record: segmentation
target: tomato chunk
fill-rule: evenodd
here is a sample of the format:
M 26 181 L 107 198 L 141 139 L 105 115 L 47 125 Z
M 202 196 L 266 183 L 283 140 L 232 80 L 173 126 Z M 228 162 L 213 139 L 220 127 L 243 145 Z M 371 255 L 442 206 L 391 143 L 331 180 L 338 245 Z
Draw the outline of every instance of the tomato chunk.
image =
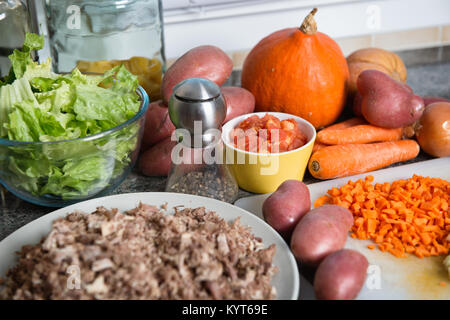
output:
M 241 122 L 230 134 L 231 140 L 236 148 L 247 151 L 265 153 L 276 153 L 290 151 L 301 147 L 307 142 L 307 138 L 300 129 L 296 121 L 292 119 L 281 120 L 274 116 L 267 114 L 260 118 L 256 115 L 251 116 Z

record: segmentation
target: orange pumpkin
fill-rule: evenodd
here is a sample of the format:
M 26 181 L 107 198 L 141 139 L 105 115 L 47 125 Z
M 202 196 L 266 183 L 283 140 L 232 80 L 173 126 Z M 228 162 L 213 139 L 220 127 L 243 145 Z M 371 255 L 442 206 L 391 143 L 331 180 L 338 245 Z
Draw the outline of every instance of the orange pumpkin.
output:
M 263 39 L 251 50 L 244 63 L 242 73 L 242 86 L 255 95 L 257 111 L 272 111 L 288 113 L 299 116 L 309 121 L 317 128 L 331 124 L 338 118 L 345 104 L 347 81 L 349 74 L 346 60 L 338 44 L 325 34 L 317 31 L 317 27 L 313 17 L 318 9 L 314 9 L 305 19 L 300 28 L 289 28 L 275 32 Z

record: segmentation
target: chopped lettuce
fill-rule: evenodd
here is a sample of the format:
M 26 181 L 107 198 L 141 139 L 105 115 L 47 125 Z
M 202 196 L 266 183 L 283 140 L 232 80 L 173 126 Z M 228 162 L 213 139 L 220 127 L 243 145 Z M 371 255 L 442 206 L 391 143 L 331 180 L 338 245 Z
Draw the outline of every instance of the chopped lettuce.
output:
M 35 63 L 30 55 L 32 51 L 42 49 L 44 46 L 44 37 L 35 34 L 27 33 L 25 39 L 24 44 L 22 50 L 15 49 L 11 55 L 9 56 L 14 74 L 16 79 L 22 78 L 26 72 L 28 67 L 35 68 L 41 68 L 36 61 Z M 47 66 L 43 66 L 42 68 L 47 68 Z
M 6 138 L 9 134 L 9 129 L 13 126 L 17 125 L 16 120 L 13 119 L 17 117 L 17 114 L 11 118 L 11 114 L 15 113 L 16 109 L 15 106 L 24 103 L 26 104 L 27 101 L 33 103 L 37 101 L 33 93 L 30 85 L 27 80 L 22 78 L 15 80 L 12 84 L 8 84 L 0 87 L 0 138 Z M 28 131 L 28 128 L 17 128 L 14 130 L 24 130 Z M 27 139 L 17 139 L 23 141 L 34 141 Z
M 33 61 L 30 52 L 43 48 L 43 38 L 33 34 L 27 34 L 22 50 L 16 50 L 9 56 L 12 66 L 10 74 L 0 81 L 0 138 L 9 140 L 33 142 L 48 142 L 77 139 L 103 132 L 127 121 L 139 111 L 140 101 L 137 93 L 138 79 L 123 66 L 118 66 L 99 76 L 85 75 L 75 68 L 71 74 L 59 75 L 52 72 L 50 59 L 41 64 Z M 79 140 L 17 147 L 11 146 L 1 151 L 0 166 L 7 169 L 15 187 L 20 188 L 39 196 L 43 195 L 68 199 L 92 195 L 108 186 L 110 181 L 121 174 L 131 161 L 129 155 L 137 146 L 139 129 L 137 124 L 122 129 L 107 137 L 93 140 Z

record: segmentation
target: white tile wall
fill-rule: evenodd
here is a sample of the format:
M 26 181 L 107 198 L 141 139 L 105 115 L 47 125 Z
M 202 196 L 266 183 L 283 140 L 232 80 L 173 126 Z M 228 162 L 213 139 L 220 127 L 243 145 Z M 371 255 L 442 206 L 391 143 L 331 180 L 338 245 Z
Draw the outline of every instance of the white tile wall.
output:
M 216 45 L 229 52 L 239 66 L 250 48 L 254 46 L 260 39 L 274 31 L 284 28 L 298 26 L 314 5 L 319 8 L 316 18 L 319 30 L 337 39 L 345 54 L 363 46 L 379 44 L 393 50 L 400 49 L 432 46 L 437 44 L 433 36 L 427 41 L 426 34 L 415 36 L 407 36 L 401 31 L 431 28 L 442 25 L 439 42 L 450 43 L 450 0 L 282 0 L 163 0 L 163 6 L 167 6 L 164 14 L 166 55 L 170 60 L 179 56 L 192 47 L 204 44 Z M 179 9 L 187 4 L 206 4 L 221 3 L 225 1 L 232 2 L 228 5 L 198 6 L 193 5 L 188 9 Z M 38 14 L 40 21 L 45 21 L 43 11 L 39 9 Z M 46 58 L 49 53 L 47 46 L 40 54 Z M 42 29 L 45 33 L 45 24 Z M 390 38 L 387 34 L 392 34 Z M 421 37 L 418 42 L 414 42 Z
M 319 30 L 335 38 L 355 37 L 376 34 L 381 34 L 450 24 L 450 0 L 444 0 L 335 0 L 292 0 L 288 1 L 270 1 L 256 2 L 250 1 L 247 6 L 217 10 L 205 8 L 201 10 L 188 10 L 172 16 L 170 9 L 165 15 L 166 56 L 170 58 L 176 57 L 193 47 L 203 44 L 211 44 L 216 45 L 229 52 L 242 51 L 250 48 L 255 45 L 257 41 L 274 31 L 284 28 L 298 26 L 313 6 L 318 6 L 319 10 L 316 16 Z

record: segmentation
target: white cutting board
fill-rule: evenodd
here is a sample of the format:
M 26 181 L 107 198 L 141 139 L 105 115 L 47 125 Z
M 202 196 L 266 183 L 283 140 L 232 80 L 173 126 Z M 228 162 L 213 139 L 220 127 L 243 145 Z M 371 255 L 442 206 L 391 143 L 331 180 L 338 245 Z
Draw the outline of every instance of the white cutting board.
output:
M 432 257 L 420 259 L 412 255 L 402 258 L 397 258 L 389 253 L 376 249 L 372 250 L 368 249 L 366 245 L 374 243 L 368 240 L 359 240 L 349 237 L 345 247 L 354 249 L 365 255 L 370 265 L 366 282 L 357 299 L 441 299 L 450 300 L 450 281 L 442 262 L 445 256 L 437 257 Z M 374 182 L 380 183 L 409 178 L 414 174 L 432 177 L 437 177 L 450 181 L 450 157 L 446 157 L 376 171 L 364 174 L 321 182 L 308 185 L 312 204 L 319 197 L 323 195 L 333 187 L 340 187 L 347 183 L 350 179 L 354 181 L 370 174 L 374 177 Z M 240 199 L 235 204 L 235 205 L 253 213 L 262 218 L 262 205 L 264 201 L 270 194 L 264 194 Z M 312 287 L 308 287 L 309 292 L 301 291 L 301 298 L 313 297 Z M 447 286 L 441 286 L 440 282 L 445 282 Z

